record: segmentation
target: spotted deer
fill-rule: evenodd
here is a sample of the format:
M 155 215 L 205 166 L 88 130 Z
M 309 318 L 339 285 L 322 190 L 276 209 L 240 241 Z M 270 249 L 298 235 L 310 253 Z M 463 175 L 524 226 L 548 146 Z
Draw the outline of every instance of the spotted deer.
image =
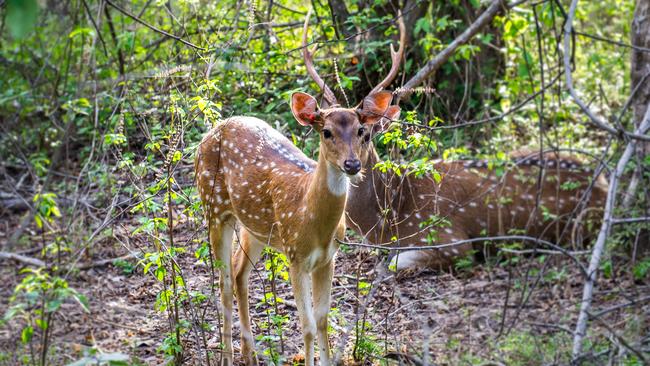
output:
M 425 246 L 458 242 L 466 239 L 505 235 L 515 233 L 553 241 L 575 239 L 588 218 L 594 228 L 600 210 L 604 205 L 607 189 L 607 182 L 602 174 L 592 183 L 593 173 L 574 157 L 551 152 L 542 154 L 520 151 L 512 154 L 510 162 L 505 165 L 503 175 L 498 175 L 485 160 L 437 162 L 433 165 L 441 178 L 438 183 L 430 176 L 417 178 L 407 174 L 400 177 L 394 175 L 381 173 L 373 168 L 380 160 L 373 146 L 362 154 L 363 169 L 367 172 L 363 180 L 352 186 L 348 196 L 347 215 L 348 226 L 365 236 L 371 243 L 387 243 L 398 237 L 399 246 Z M 395 270 L 431 268 L 449 270 L 457 259 L 468 255 L 478 248 L 469 242 L 445 247 L 440 249 L 403 251 L 393 257 L 391 263 Z M 398 112 L 387 117 L 397 120 Z
M 322 90 L 325 101 L 319 106 L 316 99 L 306 93 L 296 92 L 291 96 L 291 112 L 300 125 L 311 127 L 318 132 L 320 140 L 318 162 L 309 159 L 285 137 L 260 119 L 249 117 L 233 117 L 224 121 L 205 135 L 198 148 L 195 164 L 195 171 L 199 194 L 205 208 L 209 230 L 209 237 L 214 257 L 222 263 L 220 270 L 221 301 L 224 309 L 223 336 L 225 364 L 232 364 L 232 319 L 233 289 L 237 298 L 241 327 L 241 350 L 247 365 L 256 363 L 250 322 L 247 284 L 250 272 L 265 246 L 269 245 L 285 254 L 289 261 L 289 273 L 302 330 L 306 365 L 314 365 L 314 339 L 317 334 L 321 365 L 330 365 L 330 350 L 327 332 L 327 317 L 330 307 L 330 296 L 335 254 L 338 248 L 336 238 L 343 239 L 345 227 L 344 212 L 350 178 L 356 177 L 361 169 L 360 154 L 372 125 L 386 116 L 392 97 L 391 93 L 375 90 L 355 108 L 340 108 L 331 90 L 317 73 L 313 63 L 313 52 L 307 48 L 308 13 L 303 30 L 303 56 L 308 73 Z M 231 259 L 231 246 L 234 232 L 238 233 L 239 248 Z

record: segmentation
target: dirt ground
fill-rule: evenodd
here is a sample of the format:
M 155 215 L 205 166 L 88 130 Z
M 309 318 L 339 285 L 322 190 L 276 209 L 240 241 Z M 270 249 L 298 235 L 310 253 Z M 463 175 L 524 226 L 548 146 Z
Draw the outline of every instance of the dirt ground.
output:
M 517 264 L 482 264 L 454 273 L 421 272 L 397 275 L 388 271 L 380 255 L 372 251 L 346 247 L 338 253 L 333 288 L 330 339 L 333 351 L 347 364 L 377 364 L 385 354 L 440 364 L 561 364 L 566 361 L 582 289 L 582 276 L 571 261 L 559 255 L 521 257 Z M 166 361 L 159 349 L 170 328 L 167 313 L 154 310 L 154 302 L 163 285 L 139 266 L 131 274 L 125 273 L 124 266 L 109 264 L 72 272 L 68 278 L 70 285 L 86 295 L 90 302 L 90 313 L 86 313 L 73 301 L 66 302 L 54 317 L 50 364 L 66 364 L 80 358 L 85 348 L 93 346 L 103 352 L 122 352 L 145 365 L 159 365 Z M 190 244 L 177 260 L 188 289 L 206 295 L 208 301 L 181 308 L 181 318 L 190 321 L 202 318 L 209 326 L 202 333 L 196 325 L 183 334 L 184 365 L 205 364 L 206 346 L 213 365 L 219 354 L 218 313 L 218 294 L 210 266 L 197 261 L 193 254 L 198 244 Z M 260 359 L 267 364 L 269 349 L 284 350 L 285 362 L 300 353 L 301 339 L 295 306 L 288 282 L 280 278 L 275 281 L 276 295 L 284 301 L 278 303 L 278 314 L 288 317 L 287 324 L 268 327 L 268 311 L 275 315 L 275 308 L 262 300 L 270 290 L 269 272 L 261 261 L 251 275 L 251 311 Z M 632 307 L 624 307 L 608 313 L 590 328 L 593 340 L 604 339 L 620 346 L 620 337 L 630 336 L 648 339 L 650 304 L 646 303 Z M 615 274 L 599 281 L 594 312 L 650 295 L 650 285 Z M 147 246 L 143 238 L 134 237 L 129 241 L 106 238 L 95 245 L 91 257 L 81 258 L 80 263 L 118 257 Z M 0 351 L 5 352 L 4 364 L 15 364 L 29 349 L 20 344 L 20 323 L 13 321 L 0 328 Z M 22 277 L 19 263 L 4 261 L 0 269 L 0 309 L 6 309 L 13 289 Z M 236 315 L 234 331 L 236 362 L 240 362 L 239 349 L 239 326 Z M 178 227 L 178 246 L 193 242 L 190 236 L 183 237 L 183 227 Z M 526 358 L 517 347 L 532 347 L 532 358 Z M 359 336 L 359 323 L 368 325 L 364 336 Z M 367 354 L 354 360 L 354 352 Z M 535 353 L 539 351 L 538 362 L 533 362 Z

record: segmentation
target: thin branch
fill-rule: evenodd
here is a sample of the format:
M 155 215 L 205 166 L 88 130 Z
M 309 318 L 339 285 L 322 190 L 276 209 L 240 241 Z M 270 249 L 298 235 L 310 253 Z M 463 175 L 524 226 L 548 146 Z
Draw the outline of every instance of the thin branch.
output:
M 604 42 L 613 44 L 619 46 L 633 49 L 640 52 L 649 52 L 650 54 L 650 49 L 648 48 L 637 46 L 630 44 L 618 41 L 611 40 L 606 38 L 595 35 L 582 32 L 574 30 L 574 33 L 580 36 L 593 39 Z
M 519 110 L 525 106 L 531 101 L 548 89 L 555 85 L 563 73 L 559 73 L 548 83 L 539 90 L 525 98 L 524 100 L 506 111 L 498 115 L 478 120 L 465 122 L 453 125 L 435 126 L 431 126 L 400 121 L 400 124 L 434 131 L 435 130 L 439 130 L 454 129 L 476 125 L 500 120 L 509 115 Z
M 583 295 L 579 314 L 575 329 L 572 354 L 574 361 L 581 356 L 582 348 L 582 341 L 586 334 L 586 330 L 593 296 L 593 291 L 596 281 L 601 258 L 612 224 L 612 220 L 613 210 L 616 204 L 616 194 L 619 181 L 624 173 L 627 164 L 634 154 L 637 140 L 630 140 L 617 164 L 615 172 L 611 178 L 604 211 L 602 225 L 595 244 L 593 250 L 587 273 L 588 275 L 583 288 Z M 650 108 L 647 108 L 644 118 L 635 132 L 638 134 L 644 134 L 650 127 Z M 571 11 L 575 13 L 574 5 L 577 1 L 574 0 Z
M 196 45 L 179 37 L 162 30 L 146 22 L 117 5 L 110 0 L 106 0 L 106 3 L 120 12 L 125 15 L 131 18 L 137 22 L 158 33 L 162 34 L 166 36 L 196 49 L 205 51 L 206 49 L 202 47 Z
M 618 218 L 612 219 L 612 224 L 622 224 L 635 223 L 646 222 L 650 222 L 650 217 L 634 217 L 632 218 Z
M 460 35 L 443 50 L 432 59 L 411 78 L 403 87 L 397 96 L 398 100 L 407 93 L 423 82 L 439 69 L 446 61 L 452 57 L 454 53 L 460 46 L 465 44 L 471 40 L 481 29 L 491 22 L 494 17 L 498 14 L 500 9 L 507 9 L 510 7 L 502 0 L 493 0 L 490 6 Z
M 381 245 L 362 243 L 347 242 L 336 239 L 338 243 L 347 245 L 374 249 L 396 251 L 429 250 L 441 250 L 450 247 L 454 247 L 469 243 L 485 242 L 490 241 L 512 241 L 516 240 L 533 242 L 539 244 L 555 249 L 557 251 L 562 253 L 570 258 L 578 265 L 584 275 L 588 273 L 582 264 L 575 257 L 572 252 L 565 249 L 558 245 L 542 239 L 523 235 L 506 235 L 504 236 L 497 236 L 473 238 L 455 241 L 451 243 L 445 243 L 437 245 L 421 246 L 412 246 L 402 247 L 387 245 Z M 388 245 L 393 243 L 384 243 Z
M 645 303 L 650 300 L 650 296 L 644 296 L 639 298 L 623 304 L 616 305 L 600 311 L 596 313 L 590 314 L 590 318 L 594 318 L 599 317 L 606 314 L 623 308 L 641 303 Z
M 641 133 L 633 133 L 623 130 L 618 130 L 605 121 L 596 116 L 580 97 L 574 88 L 571 65 L 571 35 L 575 34 L 573 30 L 573 22 L 577 7 L 578 0 L 573 0 L 569 10 L 564 28 L 564 53 L 563 58 L 567 88 L 574 101 L 589 118 L 594 125 L 616 136 L 623 134 L 631 138 L 647 141 L 650 141 L 650 136 L 644 135 Z
M 102 36 L 101 31 L 98 25 L 93 17 L 90 9 L 87 3 L 86 4 L 86 0 L 82 0 L 82 3 L 87 13 L 87 15 L 94 27 L 97 33 L 97 35 L 103 48 L 104 54 L 106 56 L 108 56 L 108 52 L 107 49 L 106 44 Z

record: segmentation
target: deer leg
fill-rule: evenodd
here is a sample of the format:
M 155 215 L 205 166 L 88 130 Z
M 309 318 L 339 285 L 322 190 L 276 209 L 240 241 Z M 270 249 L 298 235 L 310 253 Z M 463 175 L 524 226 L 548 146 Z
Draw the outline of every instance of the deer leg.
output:
M 290 275 L 300 321 L 302 328 L 304 344 L 305 362 L 305 366 L 314 366 L 314 340 L 316 332 L 315 321 L 311 301 L 311 279 L 308 273 L 297 264 L 293 263 L 290 266 Z
M 334 261 L 332 258 L 328 263 L 321 267 L 316 269 L 312 274 L 314 308 L 318 338 L 320 361 L 320 365 L 326 366 L 331 364 L 330 357 L 330 349 L 328 335 L 328 315 L 331 303 L 331 294 L 332 280 L 334 265 Z
M 224 348 L 222 354 L 221 364 L 225 366 L 232 365 L 233 352 L 232 347 L 232 318 L 233 296 L 232 271 L 231 260 L 231 252 L 234 224 L 231 220 L 220 225 L 210 225 L 210 241 L 215 259 L 221 263 L 220 270 L 220 278 L 221 302 L 223 307 L 224 321 L 223 319 L 222 341 Z
M 240 245 L 233 258 L 234 266 L 235 288 L 235 295 L 237 299 L 241 328 L 241 350 L 244 360 L 247 365 L 253 365 L 257 364 L 257 360 L 254 354 L 254 341 L 251 329 L 249 308 L 248 289 L 248 281 L 251 270 L 259 259 L 264 248 L 264 244 L 255 239 L 249 232 L 243 229 L 240 238 Z

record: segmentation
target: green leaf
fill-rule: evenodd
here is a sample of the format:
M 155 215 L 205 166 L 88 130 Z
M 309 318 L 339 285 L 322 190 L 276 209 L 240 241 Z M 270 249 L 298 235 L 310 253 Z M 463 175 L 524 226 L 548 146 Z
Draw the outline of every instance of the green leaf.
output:
M 36 321 L 35 322 L 38 327 L 43 330 L 46 330 L 48 326 L 47 322 L 43 319 L 38 318 L 34 320 Z
M 172 163 L 175 163 L 182 159 L 182 155 L 181 151 L 177 150 L 176 150 L 173 155 L 172 159 Z
M 37 0 L 7 0 L 6 5 L 6 23 L 12 36 L 19 39 L 23 37 L 34 28 L 37 19 L 38 11 L 38 7 Z
M 81 35 L 85 35 L 92 36 L 93 34 L 93 32 L 91 28 L 83 27 L 77 27 L 71 32 L 70 33 L 68 37 L 70 38 L 74 38 L 76 36 Z
M 50 209 L 52 214 L 57 217 L 61 217 L 61 214 L 59 208 L 56 206 L 52 206 Z
M 21 341 L 26 344 L 30 342 L 32 338 L 33 334 L 33 327 L 31 325 L 24 328 L 23 329 L 21 333 Z
M 439 172 L 434 170 L 432 173 L 433 178 L 438 185 L 441 182 L 442 178 Z
M 35 219 L 36 224 L 39 229 L 43 227 L 43 223 L 41 218 L 38 214 L 34 216 L 34 221 Z
M 58 310 L 63 302 L 62 299 L 57 299 L 47 302 L 45 308 L 46 312 L 54 312 Z
M 11 319 L 20 311 L 23 309 L 24 305 L 20 304 L 18 304 L 9 308 L 5 313 L 3 318 L 3 322 L 9 321 Z

